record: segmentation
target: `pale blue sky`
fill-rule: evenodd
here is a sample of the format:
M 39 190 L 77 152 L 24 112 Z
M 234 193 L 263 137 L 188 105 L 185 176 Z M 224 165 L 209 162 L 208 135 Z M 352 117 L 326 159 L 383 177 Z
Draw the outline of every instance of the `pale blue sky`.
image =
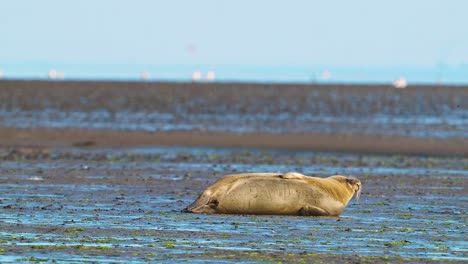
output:
M 381 1 L 368 0 L 346 1 L 329 0 L 325 1 L 255 1 L 247 0 L 225 1 L 208 0 L 190 1 L 175 0 L 167 1 L 136 1 L 82 0 L 78 1 L 46 0 L 37 1 L 13 0 L 0 2 L 0 61 L 18 62 L 25 61 L 52 61 L 104 63 L 197 64 L 218 64 L 361 65 L 435 65 L 439 63 L 454 64 L 468 63 L 468 1 L 431 1 L 403 0 Z

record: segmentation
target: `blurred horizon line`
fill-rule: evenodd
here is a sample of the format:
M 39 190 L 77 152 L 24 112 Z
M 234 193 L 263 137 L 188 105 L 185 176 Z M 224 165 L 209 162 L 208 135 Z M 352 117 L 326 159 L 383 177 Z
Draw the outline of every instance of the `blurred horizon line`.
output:
M 53 79 L 57 78 L 71 80 L 137 80 L 142 79 L 146 81 L 201 81 L 207 74 L 211 75 L 208 81 L 235 82 L 288 83 L 342 83 L 385 84 L 401 79 L 407 80 L 409 84 L 447 84 L 464 85 L 468 84 L 468 63 L 452 64 L 441 63 L 436 65 L 381 65 L 377 66 L 365 65 L 350 65 L 278 64 L 244 64 L 176 63 L 172 64 L 127 62 L 103 62 L 95 63 L 79 61 L 36 61 L 25 62 L 0 62 L 0 79 Z M 198 75 L 197 80 L 193 79 L 194 74 Z

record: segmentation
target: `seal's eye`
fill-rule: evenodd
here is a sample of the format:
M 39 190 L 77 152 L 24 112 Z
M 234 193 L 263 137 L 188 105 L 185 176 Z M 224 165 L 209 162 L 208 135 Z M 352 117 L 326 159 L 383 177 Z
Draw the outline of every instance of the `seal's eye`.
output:
M 353 186 L 358 185 L 358 186 L 360 185 L 360 181 L 358 179 L 354 178 L 346 178 L 346 182 L 350 183 L 349 184 Z

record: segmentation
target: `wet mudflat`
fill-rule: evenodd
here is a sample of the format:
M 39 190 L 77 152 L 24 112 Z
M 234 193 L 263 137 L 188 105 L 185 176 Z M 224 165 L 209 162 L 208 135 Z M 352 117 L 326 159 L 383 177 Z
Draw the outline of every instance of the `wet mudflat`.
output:
M 467 157 L 451 157 L 376 155 L 196 148 L 152 148 L 138 149 L 62 148 L 58 149 L 9 147 L 0 149 L 0 262 L 32 261 L 37 262 L 163 262 L 176 261 L 199 262 L 260 262 L 387 263 L 412 262 L 431 263 L 468 261 L 467 229 L 466 224 L 468 161 Z M 199 215 L 180 213 L 182 209 L 196 198 L 201 191 L 225 174 L 249 172 L 278 172 L 297 171 L 308 175 L 327 176 L 334 174 L 355 175 L 363 182 L 363 192 L 359 205 L 351 201 L 340 218 L 327 218 L 280 216 Z
M 67 127 L 143 131 L 226 131 L 238 133 L 250 133 L 254 132 L 276 134 L 305 133 L 323 133 L 369 135 L 403 136 L 437 138 L 468 138 L 468 88 L 460 86 L 432 86 L 426 85 L 412 86 L 408 89 L 397 89 L 384 85 L 330 85 L 211 83 L 108 82 L 52 81 L 11 81 L 5 80 L 0 82 L 0 126 L 26 128 L 38 127 L 61 128 Z

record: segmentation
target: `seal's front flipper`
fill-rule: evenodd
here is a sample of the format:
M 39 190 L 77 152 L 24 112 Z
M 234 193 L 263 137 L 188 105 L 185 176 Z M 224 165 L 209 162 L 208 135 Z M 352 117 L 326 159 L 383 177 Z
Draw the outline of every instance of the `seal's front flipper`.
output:
M 184 209 L 183 208 L 182 212 L 191 213 L 214 213 L 215 209 L 218 205 L 219 204 L 218 200 L 214 199 L 209 192 L 205 191 L 200 196 L 197 200 Z
M 312 206 L 307 206 L 303 207 L 298 211 L 298 215 L 303 216 L 329 216 L 330 214 L 325 210 L 318 207 Z

